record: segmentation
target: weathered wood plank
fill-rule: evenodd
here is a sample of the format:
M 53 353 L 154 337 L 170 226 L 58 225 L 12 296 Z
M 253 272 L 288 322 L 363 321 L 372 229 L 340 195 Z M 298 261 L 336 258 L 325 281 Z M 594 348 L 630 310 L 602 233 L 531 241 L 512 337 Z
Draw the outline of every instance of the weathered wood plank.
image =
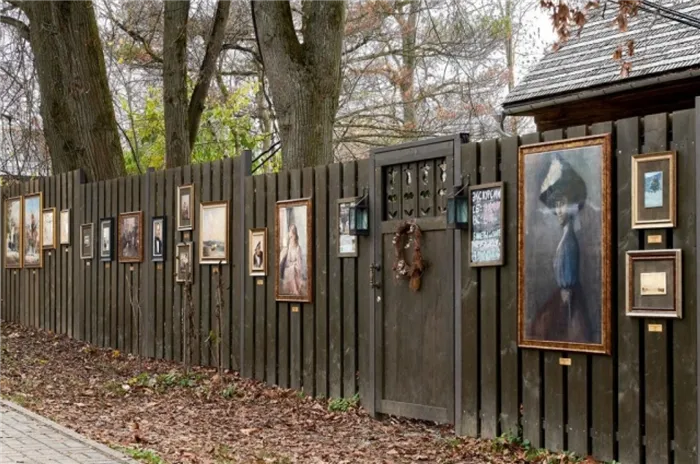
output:
M 304 392 L 310 395 L 314 395 L 315 383 L 315 368 L 314 364 L 315 346 L 315 301 L 304 305 L 302 315 L 302 356 L 303 360 L 302 377 L 302 384 Z M 316 212 L 316 200 L 313 196 L 314 192 L 314 171 L 312 167 L 308 167 L 303 170 L 302 187 L 302 196 L 312 198 L 312 205 L 314 213 L 310 226 L 312 227 Z M 312 239 L 315 249 L 310 251 L 315 255 L 311 257 L 311 262 L 314 262 L 316 251 L 315 246 L 317 243 L 315 233 Z M 308 278 L 315 284 L 316 269 Z
M 229 209 L 231 216 L 229 231 L 229 240 L 231 251 L 230 264 L 226 266 L 222 269 L 223 300 L 222 304 L 221 321 L 222 366 L 226 369 L 230 369 L 233 350 L 231 344 L 231 320 L 233 307 L 231 303 L 231 293 L 233 285 L 231 285 L 232 271 L 238 260 L 241 253 L 245 255 L 245 252 L 239 248 L 234 240 L 234 230 L 236 222 L 234 214 L 233 187 L 233 160 L 227 157 L 222 164 L 222 198 L 229 202 Z
M 84 173 L 81 171 L 74 171 L 68 181 L 68 197 L 70 200 L 70 219 L 71 223 L 70 238 L 68 273 L 67 291 L 68 295 L 67 302 L 68 307 L 67 316 L 68 334 L 70 337 L 79 338 L 79 326 L 77 313 L 80 311 L 79 302 L 79 289 L 77 284 L 80 280 L 82 265 L 80 258 L 80 249 L 78 245 L 79 235 L 79 229 L 81 221 L 80 209 L 81 195 L 80 185 L 84 179 Z
M 106 281 L 106 272 L 104 263 L 96 261 L 96 266 L 98 279 L 97 284 L 97 304 L 99 305 L 98 316 L 98 325 L 97 330 L 98 344 L 103 347 L 107 346 L 109 327 L 109 313 L 107 304 L 109 297 L 109 292 Z M 107 201 L 106 197 L 107 193 L 105 181 L 100 181 L 98 185 L 98 200 L 97 211 L 98 223 L 102 218 L 106 217 L 105 208 Z
M 177 341 L 181 355 L 183 361 L 193 362 L 190 358 L 190 333 L 192 329 L 189 324 L 187 304 L 183 288 L 184 284 L 177 284 L 176 295 L 176 302 L 180 302 L 178 308 L 180 312 L 180 332 L 176 333 Z M 188 165 L 183 167 L 179 172 L 179 185 L 188 185 L 192 183 L 192 166 Z M 178 232 L 177 235 L 179 237 L 178 242 L 193 242 L 193 234 L 191 230 L 186 232 Z M 199 199 L 195 198 L 191 206 L 195 221 L 196 222 L 198 213 L 196 205 Z M 193 272 L 199 272 L 195 265 L 197 257 L 196 249 L 193 243 L 193 256 L 195 259 L 193 265 Z M 175 204 L 175 212 L 179 206 L 177 193 L 176 189 L 174 198 Z M 176 216 L 176 212 L 173 220 L 177 221 Z
M 164 290 L 164 347 L 164 359 L 180 361 L 179 341 L 179 322 L 180 314 L 175 309 L 175 297 L 177 285 L 174 278 L 175 268 L 176 247 L 178 242 L 177 229 L 177 222 L 175 212 L 175 203 L 176 187 L 180 182 L 180 169 L 168 169 L 165 173 L 164 191 L 162 195 L 163 201 L 163 213 L 166 218 L 166 225 L 164 233 L 165 241 L 165 258 L 163 274 Z M 177 174 L 178 180 L 174 180 Z
M 277 382 L 281 387 L 286 388 L 290 385 L 290 318 L 290 303 L 280 302 L 278 305 L 278 363 Z M 278 200 L 285 200 L 290 198 L 289 189 L 289 171 L 283 171 L 278 174 L 278 185 L 277 196 Z M 279 254 L 277 250 L 275 257 Z
M 195 257 L 193 267 L 192 300 L 194 307 L 194 327 L 187 327 L 190 332 L 187 344 L 192 346 L 192 364 L 202 364 L 201 348 L 205 338 L 202 338 L 201 323 L 201 311 L 200 296 L 202 292 L 202 285 L 201 283 L 202 275 L 209 270 L 200 264 L 201 257 L 199 253 L 199 239 L 201 232 L 201 213 L 199 205 L 203 201 L 202 192 L 202 173 L 205 168 L 200 164 L 191 165 L 191 183 L 194 184 L 194 201 L 192 207 L 194 214 L 193 228 L 190 232 L 191 240 L 193 244 L 193 253 Z
M 133 271 L 130 271 L 134 266 L 127 263 L 119 265 L 124 269 L 124 301 L 123 305 L 124 315 L 124 323 L 122 327 L 124 334 L 124 352 L 131 352 L 132 314 L 133 313 L 132 302 Z M 132 200 L 133 192 L 133 186 L 130 178 L 124 178 L 124 188 L 125 192 L 123 208 L 119 212 L 129 212 L 134 211 Z M 120 219 L 117 219 L 117 235 L 119 229 L 118 224 Z M 118 246 L 117 249 L 117 258 L 118 256 Z
M 201 356 L 200 361 L 202 365 L 211 365 L 212 363 L 210 354 L 214 344 L 212 342 L 211 331 L 212 305 L 211 307 L 212 283 L 212 269 L 216 266 L 205 266 L 199 265 L 200 299 L 200 326 Z M 212 163 L 203 163 L 201 167 L 202 180 L 200 184 L 201 188 L 201 193 L 200 197 L 202 202 L 212 201 Z M 200 211 L 198 229 L 201 237 L 202 231 L 202 227 L 207 227 L 201 222 L 202 216 Z M 203 259 L 200 255 L 199 260 Z
M 328 263 L 328 293 L 329 297 L 328 316 L 328 358 L 329 368 L 328 372 L 329 392 L 329 397 L 341 397 L 343 392 L 342 387 L 343 374 L 342 369 L 342 285 L 343 279 L 341 261 L 337 256 L 338 244 L 338 227 L 337 200 L 341 197 L 342 175 L 342 166 L 336 163 L 328 166 Z
M 275 277 L 276 263 L 275 240 L 275 206 L 277 198 L 277 176 L 274 174 L 266 174 L 266 193 L 265 202 L 267 210 L 267 276 L 264 280 L 267 291 L 266 312 L 266 382 L 269 384 L 277 384 L 278 349 L 277 330 L 278 318 L 277 303 L 275 299 Z
M 254 374 L 255 350 L 255 296 L 256 296 L 253 279 L 249 277 L 245 278 L 244 296 L 245 301 L 244 322 L 244 347 L 242 369 L 242 376 L 252 378 Z M 257 200 L 255 193 L 255 177 L 247 177 L 245 180 L 245 226 L 246 231 L 255 225 L 255 206 L 254 204 Z M 243 249 L 248 250 L 250 246 L 248 234 L 246 233 L 244 240 L 245 245 Z
M 356 347 L 357 301 L 356 258 L 342 258 L 343 271 L 342 295 L 343 341 L 343 397 L 352 397 L 357 391 L 357 356 Z M 357 195 L 357 167 L 355 162 L 343 164 L 343 176 L 342 193 L 343 197 L 352 197 Z M 417 199 L 417 175 L 413 183 Z M 336 228 L 333 233 L 338 234 L 339 228 Z M 413 205 L 417 211 L 417 201 Z
M 254 347 L 254 377 L 259 380 L 264 380 L 266 363 L 265 353 L 266 347 L 266 300 L 267 290 L 264 285 L 257 285 L 257 279 L 249 276 L 247 279 L 253 281 L 254 285 L 255 299 L 254 316 L 255 320 L 254 324 L 255 328 Z M 253 176 L 254 180 L 254 204 L 255 208 L 254 215 L 254 227 L 258 228 L 266 226 L 266 200 L 265 177 L 262 175 Z M 249 242 L 248 247 L 253 246 Z M 251 264 L 246 263 L 248 267 Z
M 132 339 L 131 348 L 132 353 L 140 353 L 141 320 L 143 311 L 143 295 L 141 292 L 141 274 L 143 263 L 135 263 L 134 267 L 132 283 L 132 306 L 131 304 L 132 318 L 131 335 Z M 139 177 L 135 176 L 131 178 L 133 195 L 132 196 L 132 211 L 142 211 L 142 199 L 141 192 L 142 182 Z M 141 238 L 146 241 L 149 235 L 145 229 L 142 233 Z M 150 221 L 144 216 L 144 229 L 147 228 L 146 223 Z M 148 247 L 144 246 L 144 257 Z
M 111 341 L 110 346 L 115 349 L 118 348 L 118 334 L 120 330 L 118 326 L 119 321 L 118 316 L 118 266 L 116 262 L 116 255 L 114 255 L 110 266 L 110 270 L 109 274 L 111 291 L 110 296 L 110 337 Z M 108 184 L 111 195 L 110 198 L 109 214 L 114 220 L 115 228 L 119 209 L 119 179 L 111 179 Z M 114 235 L 116 238 L 116 231 Z
M 357 369 L 359 374 L 358 389 L 363 403 L 368 396 L 370 386 L 369 377 L 370 373 L 369 362 L 369 298 L 371 298 L 371 290 L 369 284 L 369 267 L 371 262 L 369 237 L 358 237 L 357 280 L 357 353 L 358 364 Z M 369 191 L 369 161 L 360 159 L 357 163 L 357 189 L 359 196 Z M 319 285 L 324 285 L 323 281 L 318 280 L 321 276 L 319 270 L 316 276 Z M 317 240 L 318 245 L 318 253 L 322 253 L 320 240 Z M 319 352 L 318 345 L 315 352 Z M 318 178 L 317 180 L 317 192 L 318 190 Z
M 290 388 L 297 389 L 301 388 L 302 366 L 302 336 L 301 332 L 302 328 L 302 315 L 305 310 L 305 305 L 300 303 L 291 303 L 289 316 L 290 324 Z M 290 171 L 290 199 L 296 199 L 301 197 L 301 171 L 297 169 Z M 309 276 L 310 280 L 313 277 Z
M 99 346 L 98 335 L 99 337 L 99 319 L 103 317 L 100 313 L 104 310 L 100 306 L 99 296 L 100 297 L 98 277 L 99 278 L 98 271 L 100 267 L 99 254 L 99 246 L 100 240 L 95 240 L 95 254 L 91 268 L 88 283 L 90 291 L 90 304 L 87 309 L 90 316 L 90 342 Z M 99 236 L 99 204 L 101 200 L 99 189 L 100 182 L 94 182 L 90 184 L 91 197 L 90 202 L 90 209 L 88 212 L 90 221 L 95 225 L 93 230 L 96 231 L 96 235 Z
M 164 254 L 165 262 L 153 264 L 152 260 L 154 240 L 152 222 L 153 217 L 165 216 L 165 210 L 167 198 L 166 185 L 166 171 L 160 171 L 155 174 L 155 185 L 151 184 L 150 189 L 150 196 L 156 200 L 150 202 L 151 214 L 151 219 L 146 221 L 150 238 L 145 247 L 145 260 L 149 264 L 153 277 L 155 292 L 149 299 L 149 304 L 152 304 L 155 318 L 155 358 L 170 359 L 169 348 L 170 343 L 166 335 L 166 328 L 171 322 L 171 306 L 168 306 L 168 294 L 166 288 L 165 265 L 169 260 L 172 245 L 168 240 L 168 224 L 166 216 L 165 230 L 160 230 L 166 247 Z
M 319 166 L 315 168 L 314 204 L 316 237 L 315 270 L 315 342 L 315 377 L 316 381 L 315 392 L 316 396 L 328 396 L 328 293 L 327 289 L 328 283 L 328 261 L 330 253 L 328 247 L 328 214 L 329 208 L 327 191 L 328 187 L 328 166 Z

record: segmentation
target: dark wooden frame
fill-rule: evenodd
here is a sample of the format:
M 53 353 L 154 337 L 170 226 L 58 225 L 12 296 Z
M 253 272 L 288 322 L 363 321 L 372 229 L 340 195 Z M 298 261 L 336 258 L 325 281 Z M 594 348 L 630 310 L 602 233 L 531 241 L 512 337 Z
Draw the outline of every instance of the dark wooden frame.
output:
M 267 262 L 268 260 L 267 253 L 269 253 L 267 236 L 267 227 L 262 228 L 253 228 L 249 229 L 249 244 L 248 257 L 249 267 L 248 265 L 249 272 L 249 276 L 267 276 Z M 253 248 L 252 244 L 254 235 L 262 233 L 263 237 L 264 256 L 263 263 L 263 270 L 253 270 Z
M 180 231 L 189 231 L 194 229 L 195 219 L 194 215 L 195 213 L 195 193 L 194 184 L 190 184 L 182 185 L 177 187 L 177 229 Z M 183 226 L 181 216 L 181 192 L 184 190 L 189 190 L 190 200 L 190 226 Z
M 229 237 L 229 206 L 228 201 L 224 200 L 225 201 L 214 201 L 202 202 L 200 205 L 199 223 L 200 228 L 198 236 L 197 250 L 198 252 L 200 265 L 210 265 L 227 264 L 229 259 L 230 252 Z M 203 246 L 203 232 L 205 229 L 206 225 L 201 223 L 204 217 L 203 210 L 211 208 L 216 208 L 224 206 L 225 212 L 225 219 L 224 223 L 226 227 L 225 236 L 225 242 L 224 259 L 213 259 L 204 257 L 202 246 Z
M 284 301 L 312 303 L 314 294 L 313 275 L 314 266 L 313 259 L 313 237 L 314 233 L 313 214 L 313 203 L 310 197 L 306 198 L 280 201 L 276 202 L 274 223 L 275 227 L 275 297 L 276 301 Z M 281 251 L 279 240 L 280 240 L 280 231 L 279 216 L 281 208 L 294 207 L 297 206 L 306 206 L 307 254 L 306 260 L 307 280 L 307 295 L 298 297 L 290 295 L 284 295 L 280 293 L 279 283 L 280 271 L 279 258 Z
M 6 199 L 4 203 L 3 234 L 3 243 L 4 249 L 3 253 L 4 259 L 4 267 L 7 269 L 18 269 L 22 268 L 24 255 L 23 250 L 24 229 L 23 210 L 23 195 L 11 197 Z M 7 260 L 7 235 L 8 205 L 11 201 L 19 201 L 19 222 L 18 226 L 19 230 L 18 234 L 19 238 L 18 249 L 19 261 L 17 265 L 8 265 Z
M 348 257 L 358 257 L 359 241 L 356 235 L 355 248 L 354 252 L 346 252 L 344 253 L 340 251 L 340 236 L 345 234 L 340 234 L 339 229 L 334 232 L 338 234 L 338 241 L 337 239 L 338 246 L 337 253 L 337 257 L 343 258 Z M 336 213 L 338 218 L 338 223 L 340 223 L 340 208 L 342 204 L 355 204 L 361 198 L 356 196 L 354 197 L 339 198 L 337 201 Z
M 675 151 L 664 151 L 666 152 L 649 153 L 632 155 L 631 186 L 631 205 L 632 209 L 631 213 L 632 229 L 673 228 L 676 226 L 677 218 L 677 155 Z M 639 220 L 639 214 L 638 199 L 643 193 L 644 185 L 638 181 L 638 174 L 640 166 L 645 163 L 663 160 L 668 160 L 669 167 L 668 170 L 669 207 L 667 217 L 659 220 Z
M 94 236 L 93 223 L 84 223 L 86 224 L 81 224 L 80 229 L 80 234 L 79 251 L 81 260 L 88 260 L 93 259 L 94 251 Z M 90 255 L 83 255 L 83 243 L 84 231 L 89 228 L 90 239 L 91 237 L 90 246 Z
M 176 262 L 175 282 L 179 283 L 183 283 L 187 282 L 187 279 L 181 279 L 179 274 L 179 264 L 180 248 L 187 248 L 190 259 L 189 263 L 190 269 L 190 277 L 193 278 L 194 270 L 193 262 L 194 258 L 193 253 L 193 242 L 182 242 L 176 245 L 175 264 Z
M 42 209 L 42 249 L 46 250 L 57 249 L 57 238 L 58 240 L 56 225 L 56 207 L 50 207 Z M 52 225 L 53 223 L 52 243 L 49 245 L 45 245 L 43 242 L 45 237 L 43 233 L 44 217 L 45 213 L 51 213 L 53 217 Z
M 70 245 L 71 241 L 72 224 L 71 217 L 71 209 L 64 209 L 59 212 L 59 226 L 58 231 L 59 241 L 59 245 Z M 68 227 L 68 236 L 67 241 L 63 241 L 61 234 L 61 229 L 63 222 L 63 214 L 66 213 L 68 217 L 67 219 Z
M 501 266 L 504 264 L 505 260 L 504 256 L 505 252 L 505 226 L 504 222 L 505 218 L 505 204 L 504 200 L 505 196 L 505 183 L 499 181 L 471 186 L 468 188 L 469 202 L 469 212 L 470 216 L 469 221 L 469 234 L 468 243 L 469 262 L 469 266 L 474 267 Z M 471 260 L 471 251 L 473 232 L 473 205 L 471 200 L 473 191 L 492 189 L 496 187 L 500 187 L 501 195 L 500 222 L 501 235 L 500 242 L 500 259 L 495 261 L 481 262 L 476 263 Z
M 611 195 L 612 182 L 611 171 L 611 134 L 606 134 L 519 146 L 518 161 L 518 326 L 518 347 L 573 351 L 604 354 L 609 355 L 611 351 L 611 278 L 612 274 L 611 263 L 612 258 L 611 245 L 612 230 L 611 215 L 612 208 Z M 590 146 L 601 146 L 601 290 L 601 343 L 597 344 L 536 340 L 529 340 L 524 338 L 524 314 L 525 264 L 524 235 L 525 218 L 524 213 L 525 197 L 524 192 L 525 174 L 525 157 L 529 155 Z
M 118 235 L 117 242 L 119 247 L 118 252 L 118 261 L 121 263 L 141 263 L 143 260 L 143 250 L 144 246 L 143 243 L 144 239 L 143 218 L 143 211 L 133 211 L 131 212 L 120 213 L 118 219 Z M 122 252 L 123 248 L 122 243 L 122 228 L 123 220 L 133 216 L 137 217 L 137 221 L 139 230 L 139 236 L 138 257 L 132 258 L 122 256 Z
M 114 252 L 114 217 L 107 217 L 105 218 L 101 218 L 99 222 L 99 231 L 98 252 L 100 261 L 105 262 L 110 262 L 113 260 Z M 105 223 L 109 223 L 109 230 L 110 238 L 108 254 L 107 256 L 102 255 L 103 226 Z
M 682 307 L 682 249 L 669 249 L 667 250 L 638 250 L 628 251 L 626 257 L 626 315 L 632 317 L 669 318 L 681 319 L 683 314 Z M 637 308 L 633 307 L 634 298 L 638 290 L 635 286 L 634 277 L 634 268 L 635 262 L 642 261 L 669 261 L 673 261 L 673 269 L 672 282 L 669 286 L 674 292 L 673 296 L 674 304 L 674 308 L 651 308 L 649 307 Z
M 151 221 L 151 260 L 154 262 L 164 262 L 166 258 L 167 248 L 167 216 L 154 216 Z M 161 255 L 155 255 L 155 225 L 156 221 L 161 221 L 161 233 L 162 251 Z
M 22 260 L 24 268 L 33 268 L 35 269 L 43 267 L 43 192 L 39 192 L 23 196 L 22 211 L 22 235 L 25 232 L 24 228 L 25 226 L 24 221 L 26 220 L 25 207 L 26 201 L 34 197 L 39 197 L 39 219 L 38 230 L 39 238 L 38 236 L 39 250 L 39 260 L 37 264 L 27 264 L 25 257 L 25 252 L 26 242 L 22 239 Z

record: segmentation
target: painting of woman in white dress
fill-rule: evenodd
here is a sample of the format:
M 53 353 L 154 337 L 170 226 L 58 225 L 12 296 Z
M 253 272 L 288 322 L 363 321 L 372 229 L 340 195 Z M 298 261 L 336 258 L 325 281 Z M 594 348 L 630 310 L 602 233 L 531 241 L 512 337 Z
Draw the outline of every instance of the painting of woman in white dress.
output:
M 312 298 L 312 256 L 311 239 L 312 235 L 311 214 L 312 207 L 310 199 L 296 200 L 277 202 L 276 232 L 277 262 L 276 289 L 276 296 L 278 301 L 291 301 L 310 302 Z

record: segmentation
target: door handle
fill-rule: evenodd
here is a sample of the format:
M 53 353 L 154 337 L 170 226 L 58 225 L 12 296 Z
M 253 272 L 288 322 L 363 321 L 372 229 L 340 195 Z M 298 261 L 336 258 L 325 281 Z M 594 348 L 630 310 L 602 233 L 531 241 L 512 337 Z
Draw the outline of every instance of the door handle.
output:
M 381 266 L 374 263 L 370 265 L 369 276 L 370 282 L 370 287 L 373 288 L 380 288 L 380 284 L 376 283 L 375 279 L 376 277 L 376 271 L 377 271 L 381 270 Z

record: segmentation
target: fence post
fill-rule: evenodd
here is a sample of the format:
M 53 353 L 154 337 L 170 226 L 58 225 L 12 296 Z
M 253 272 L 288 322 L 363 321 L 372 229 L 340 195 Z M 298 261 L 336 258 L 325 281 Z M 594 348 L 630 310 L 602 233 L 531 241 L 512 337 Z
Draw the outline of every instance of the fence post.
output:
M 141 280 L 140 307 L 141 313 L 139 317 L 140 349 L 141 356 L 150 357 L 155 357 L 155 318 L 153 274 L 154 264 L 151 260 L 151 248 L 152 238 L 151 221 L 154 212 L 151 207 L 155 205 L 151 198 L 155 199 L 154 182 L 155 170 L 149 167 L 147 171 L 142 177 L 142 194 L 140 200 L 143 217 L 143 261 L 141 271 Z
M 253 198 L 245 199 L 245 178 L 251 175 L 252 155 L 252 151 L 246 149 L 238 161 L 241 165 L 238 171 L 240 177 L 235 180 L 237 189 L 236 200 L 238 203 L 237 211 L 241 215 L 233 221 L 237 228 L 236 239 L 234 243 L 241 244 L 245 244 L 246 237 L 245 230 L 246 226 L 243 213 L 246 201 L 253 201 Z M 237 299 L 239 307 L 239 348 L 240 372 L 244 372 L 244 356 L 245 338 L 246 334 L 244 328 L 245 300 L 246 250 L 244 245 L 233 258 L 233 263 L 235 267 L 235 277 L 238 281 L 239 295 L 237 295 Z

